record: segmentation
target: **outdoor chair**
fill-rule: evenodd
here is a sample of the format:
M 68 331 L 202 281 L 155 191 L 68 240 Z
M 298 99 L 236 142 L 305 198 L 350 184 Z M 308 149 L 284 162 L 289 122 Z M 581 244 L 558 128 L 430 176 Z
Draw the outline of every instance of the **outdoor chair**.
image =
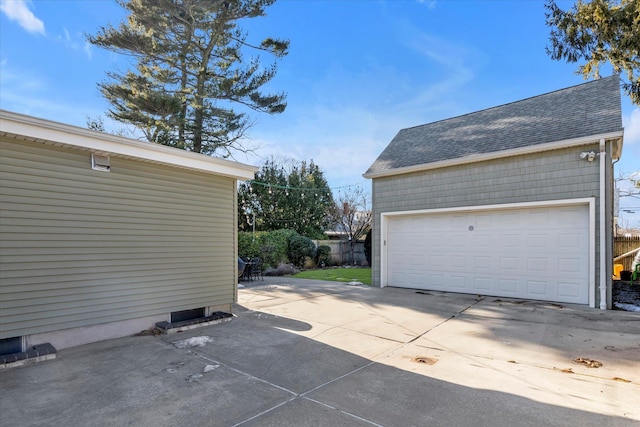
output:
M 251 279 L 252 281 L 254 276 L 256 279 L 260 276 L 261 280 L 264 280 L 262 270 L 262 260 L 259 258 L 253 258 L 251 261 L 251 266 L 250 273 Z
M 252 281 L 252 268 L 253 264 L 251 258 L 247 258 L 243 259 L 244 264 L 244 268 L 243 273 L 241 277 L 241 280 L 247 280 Z

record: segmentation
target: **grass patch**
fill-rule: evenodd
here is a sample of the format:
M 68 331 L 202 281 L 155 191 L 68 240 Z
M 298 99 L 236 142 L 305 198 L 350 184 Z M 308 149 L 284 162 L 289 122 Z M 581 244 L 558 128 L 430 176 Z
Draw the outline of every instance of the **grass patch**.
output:
M 344 282 L 358 281 L 364 284 L 371 285 L 371 268 L 362 268 L 358 267 L 354 268 L 348 268 L 340 267 L 338 268 L 328 268 L 312 270 L 307 270 L 291 276 L 295 278 L 309 279 L 333 281 Z

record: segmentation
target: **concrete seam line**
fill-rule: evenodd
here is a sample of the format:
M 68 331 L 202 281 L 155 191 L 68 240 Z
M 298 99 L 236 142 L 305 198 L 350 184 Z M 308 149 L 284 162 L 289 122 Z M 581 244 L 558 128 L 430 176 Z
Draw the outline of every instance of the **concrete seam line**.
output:
M 228 369 L 240 374 L 246 377 L 251 378 L 291 394 L 297 398 L 298 394 L 281 386 L 272 383 L 268 381 L 227 365 L 214 359 L 210 358 L 203 354 L 192 350 L 196 355 L 210 362 L 221 365 Z
M 476 300 L 473 304 L 469 305 L 463 309 L 447 318 L 431 328 L 421 334 L 417 335 L 416 337 L 405 343 L 401 343 L 401 346 L 386 353 L 381 355 L 375 359 L 376 361 L 384 359 L 389 357 L 393 355 L 427 334 L 445 323 L 457 317 L 469 309 L 478 304 L 486 298 L 484 296 L 480 299 Z M 437 349 L 440 350 L 445 351 L 445 349 Z
M 299 397 L 295 396 L 273 407 L 259 413 L 247 419 L 233 425 L 232 427 L 236 427 L 241 425 L 258 418 L 292 401 L 298 398 Z
M 370 361 L 369 363 L 344 374 L 329 381 L 315 387 L 305 392 L 300 394 L 299 396 L 304 397 L 308 394 L 313 392 L 325 386 L 342 379 L 355 373 L 372 365 L 378 363 L 374 361 Z
M 388 317 L 377 312 L 373 309 L 369 305 L 362 301 L 357 301 L 359 305 L 369 312 L 379 317 L 388 321 L 406 331 L 411 333 L 412 331 L 408 328 L 400 324 L 391 318 Z M 381 338 L 385 338 L 383 337 L 378 337 Z M 390 341 L 394 341 L 396 340 L 392 340 Z
M 365 422 L 378 427 L 385 427 L 372 421 L 351 413 L 338 408 L 323 402 L 304 396 L 302 398 L 318 404 L 334 410 L 336 410 L 344 414 Z
M 473 304 L 469 305 L 463 309 L 452 315 L 423 333 L 417 336 L 413 339 L 406 344 L 412 343 L 442 325 L 457 317 L 462 314 L 466 311 L 478 304 L 486 298 L 482 297 L 476 300 Z
M 271 386 L 289 393 L 294 396 L 283 402 L 257 414 L 232 426 L 233 427 L 239 426 L 257 418 L 278 408 L 300 397 L 302 397 L 309 400 L 340 411 L 345 414 L 379 427 L 379 425 L 356 415 L 340 410 L 329 405 L 306 397 L 306 395 L 336 381 L 337 381 L 376 363 L 374 360 L 369 363 L 320 385 L 306 392 L 299 394 L 280 386 L 242 371 L 229 366 L 214 359 L 210 358 L 203 354 L 196 351 L 193 351 L 196 355 L 208 361 L 222 366 L 249 378 L 262 382 Z

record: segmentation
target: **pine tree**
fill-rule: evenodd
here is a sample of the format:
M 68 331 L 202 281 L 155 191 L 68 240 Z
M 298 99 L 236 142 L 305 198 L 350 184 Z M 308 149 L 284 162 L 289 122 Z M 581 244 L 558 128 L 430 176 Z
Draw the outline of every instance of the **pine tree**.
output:
M 547 53 L 555 60 L 565 60 L 572 63 L 582 62 L 577 71 L 586 78 L 592 77 L 599 78 L 600 65 L 609 62 L 616 73 L 626 72 L 626 81 L 622 86 L 634 104 L 640 105 L 640 0 L 604 0 L 578 1 L 571 10 L 565 11 L 559 8 L 554 0 L 546 0 L 545 7 L 548 11 L 546 18 L 547 25 L 552 28 L 550 40 L 552 46 L 547 48 Z
M 238 210 L 239 230 L 250 231 L 255 226 L 256 231 L 270 231 L 282 229 L 291 229 L 304 236 L 311 238 L 322 238 L 328 225 L 330 208 L 334 204 L 331 191 L 321 169 L 313 162 L 286 160 L 276 160 L 272 158 L 266 161 L 256 175 L 254 180 L 240 185 L 238 195 Z
M 265 9 L 276 0 L 118 0 L 119 4 L 128 11 L 127 21 L 116 28 L 109 26 L 101 28 L 96 35 L 87 37 L 90 43 L 117 53 L 132 56 L 135 67 L 123 73 L 114 71 L 106 73 L 111 80 L 98 84 L 102 93 L 112 106 L 108 114 L 113 119 L 139 127 L 149 141 L 207 154 L 215 154 L 228 158 L 234 150 L 246 151 L 240 141 L 252 123 L 247 113 L 251 110 L 271 114 L 282 113 L 286 106 L 286 94 L 261 93 L 262 88 L 275 77 L 277 69 L 275 62 L 266 67 L 261 63 L 260 52 L 280 59 L 288 54 L 289 41 L 267 38 L 257 45 L 247 41 L 248 34 L 239 27 L 241 20 L 265 15 Z M 259 53 L 247 60 L 247 53 Z M 235 111 L 238 107 L 246 111 Z

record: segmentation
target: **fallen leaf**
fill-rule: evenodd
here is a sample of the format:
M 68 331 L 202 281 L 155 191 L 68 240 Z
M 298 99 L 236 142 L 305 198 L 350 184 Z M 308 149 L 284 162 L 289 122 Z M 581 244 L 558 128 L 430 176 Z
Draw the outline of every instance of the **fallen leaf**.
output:
M 604 365 L 599 361 L 580 357 L 581 358 L 574 359 L 574 362 L 585 365 L 586 366 L 590 368 L 598 368 Z

